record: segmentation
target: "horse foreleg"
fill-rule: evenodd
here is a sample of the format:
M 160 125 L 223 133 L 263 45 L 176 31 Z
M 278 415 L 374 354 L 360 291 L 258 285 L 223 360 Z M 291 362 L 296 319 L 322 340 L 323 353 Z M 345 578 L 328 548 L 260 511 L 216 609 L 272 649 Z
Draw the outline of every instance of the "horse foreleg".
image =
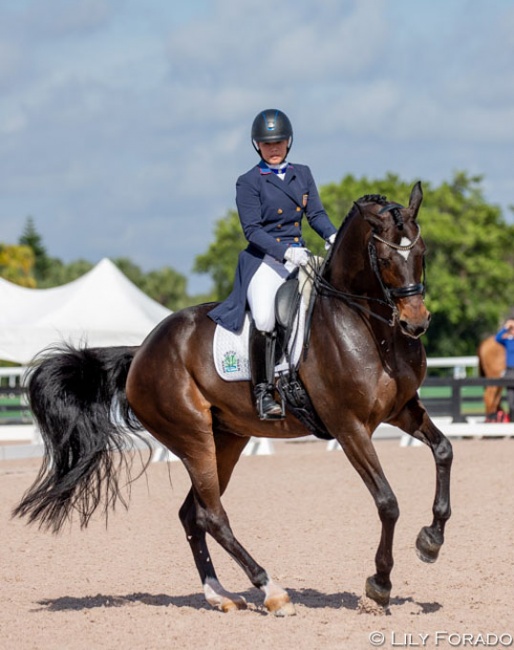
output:
M 394 562 L 393 557 L 393 542 L 395 526 L 399 515 L 399 510 L 397 500 L 385 476 L 373 445 L 366 430 L 362 430 L 351 434 L 346 433 L 339 441 L 349 460 L 361 477 L 374 499 L 382 526 L 380 541 L 375 558 L 376 573 L 366 579 L 365 595 L 382 608 L 386 608 L 389 602 L 392 585 L 390 577 Z
M 436 488 L 432 511 L 433 515 L 433 520 L 431 525 L 421 529 L 416 541 L 417 553 L 421 560 L 431 563 L 436 561 L 441 547 L 444 542 L 444 532 L 446 523 L 451 516 L 450 493 L 450 479 L 453 454 L 451 443 L 435 425 L 418 399 L 416 398 L 409 402 L 400 416 L 392 423 L 430 447 L 433 455 L 436 467 Z
M 251 557 L 234 536 L 226 513 L 221 504 L 220 498 L 227 486 L 234 467 L 242 451 L 248 440 L 228 434 L 217 432 L 215 436 L 216 448 L 216 471 L 213 471 L 212 462 L 207 462 L 205 455 L 201 461 L 189 459 L 186 465 L 193 483 L 193 488 L 181 509 L 181 517 L 204 588 L 205 597 L 209 603 L 226 611 L 245 608 L 247 603 L 244 598 L 226 591 L 219 582 L 210 558 L 205 537 L 207 532 L 225 549 L 242 568 L 254 586 L 262 590 L 265 595 L 264 604 L 268 610 L 278 616 L 295 615 L 295 610 L 286 591 L 272 580 L 264 569 Z

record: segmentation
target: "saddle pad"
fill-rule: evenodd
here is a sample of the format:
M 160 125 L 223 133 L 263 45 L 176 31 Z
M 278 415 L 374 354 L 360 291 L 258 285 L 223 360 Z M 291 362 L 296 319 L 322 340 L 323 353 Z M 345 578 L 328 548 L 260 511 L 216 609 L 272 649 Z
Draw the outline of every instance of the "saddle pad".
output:
M 236 334 L 217 324 L 213 340 L 213 353 L 216 369 L 220 377 L 227 381 L 241 381 L 250 380 L 249 344 L 250 316 L 247 312 L 241 333 Z M 297 366 L 303 345 L 305 318 L 305 306 L 302 299 L 292 334 L 288 343 L 288 349 L 293 365 Z M 288 369 L 288 362 L 283 358 L 275 368 L 275 375 Z

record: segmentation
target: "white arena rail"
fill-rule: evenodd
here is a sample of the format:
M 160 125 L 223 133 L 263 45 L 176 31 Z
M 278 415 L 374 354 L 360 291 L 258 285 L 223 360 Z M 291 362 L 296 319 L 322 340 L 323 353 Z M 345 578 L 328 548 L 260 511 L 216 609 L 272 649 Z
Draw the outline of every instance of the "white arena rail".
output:
M 40 457 L 44 450 L 39 432 L 34 424 L 0 425 L 0 460 Z M 468 423 L 452 423 L 450 418 L 433 418 L 438 427 L 450 438 L 486 437 L 514 437 L 514 423 L 484 423 L 483 418 L 468 417 Z M 478 358 L 474 356 L 463 356 L 459 357 L 434 357 L 427 360 L 428 368 L 453 368 L 453 377 L 461 378 L 466 376 L 466 368 L 478 368 Z M 374 440 L 391 439 L 399 439 L 402 446 L 417 446 L 421 444 L 395 427 L 384 424 L 379 426 L 374 436 Z M 0 386 L 16 388 L 23 385 L 27 368 L 22 367 L 0 369 Z M 273 441 L 266 438 L 252 438 L 244 451 L 244 455 L 268 455 L 274 453 Z M 178 460 L 169 451 L 156 442 L 152 458 L 154 462 Z M 328 441 L 327 450 L 341 449 L 337 441 Z M 312 436 L 294 439 L 293 442 L 318 440 Z M 26 444 L 10 444 L 20 442 Z M 1 444 L 8 441 L 8 445 Z

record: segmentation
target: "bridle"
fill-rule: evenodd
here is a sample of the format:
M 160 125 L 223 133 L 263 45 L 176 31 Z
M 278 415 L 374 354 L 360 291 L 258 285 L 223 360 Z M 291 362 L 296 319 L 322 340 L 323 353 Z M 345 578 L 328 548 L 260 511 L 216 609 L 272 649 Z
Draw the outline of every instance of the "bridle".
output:
M 368 253 L 371 267 L 383 294 L 383 299 L 367 296 L 356 295 L 341 291 L 332 286 L 324 277 L 324 271 L 332 256 L 333 245 L 319 270 L 312 267 L 314 278 L 314 286 L 316 294 L 332 296 L 341 299 L 349 305 L 389 325 L 394 327 L 398 314 L 398 310 L 394 300 L 419 295 L 425 296 L 425 277 L 426 271 L 425 260 L 423 256 L 422 281 L 418 283 L 413 283 L 397 288 L 388 287 L 383 280 L 379 268 L 377 251 L 375 242 L 378 241 L 396 251 L 405 252 L 412 250 L 419 241 L 421 234 L 420 226 L 416 223 L 417 231 L 415 238 L 407 245 L 396 244 L 383 238 L 373 232 L 368 244 Z M 372 302 L 389 307 L 392 313 L 391 318 L 387 320 L 368 307 L 361 304 L 355 300 Z M 401 206 L 397 204 L 387 204 L 380 212 L 395 210 Z
M 417 233 L 415 237 L 409 244 L 405 245 L 396 244 L 386 240 L 374 233 L 368 245 L 368 249 L 371 265 L 388 303 L 396 309 L 392 302 L 392 298 L 404 298 L 419 295 L 425 296 L 425 286 L 424 281 L 417 283 L 412 283 L 402 287 L 394 288 L 387 287 L 383 281 L 378 267 L 376 247 L 373 240 L 376 240 L 396 251 L 406 252 L 412 250 L 419 240 L 421 233 L 420 227 L 416 223 Z M 423 281 L 425 277 L 425 260 L 423 257 Z

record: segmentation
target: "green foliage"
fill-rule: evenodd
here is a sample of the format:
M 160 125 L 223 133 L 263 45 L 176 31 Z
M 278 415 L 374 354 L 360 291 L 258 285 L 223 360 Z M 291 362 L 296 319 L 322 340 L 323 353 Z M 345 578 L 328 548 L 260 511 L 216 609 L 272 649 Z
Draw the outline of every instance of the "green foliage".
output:
M 199 273 L 209 273 L 214 283 L 213 300 L 222 300 L 226 298 L 232 289 L 235 271 L 239 254 L 247 245 L 239 220 L 237 212 L 230 210 L 225 217 L 219 220 L 215 227 L 214 240 L 210 245 L 206 253 L 196 257 L 193 271 Z
M 156 301 L 174 311 L 176 311 L 188 305 L 187 288 L 187 278 L 170 267 L 164 267 L 158 270 L 153 270 L 146 274 L 136 265 L 126 258 L 118 258 L 113 261 L 122 272 L 137 286 L 145 293 Z
M 0 277 L 1 277 L 15 284 L 30 288 L 36 287 L 36 281 L 33 275 L 34 259 L 34 254 L 30 247 L 23 245 L 14 245 L 0 244 Z
M 27 243 L 22 246 L 14 246 L 0 245 L 0 276 L 18 284 L 35 288 L 49 288 L 63 285 L 78 279 L 93 268 L 93 263 L 80 259 L 66 264 L 59 259 L 48 257 L 42 239 L 35 229 L 33 220 L 29 218 L 23 234 L 19 240 Z M 133 283 L 154 300 L 174 311 L 198 302 L 201 297 L 192 297 L 187 294 L 187 278 L 170 267 L 144 273 L 141 268 L 126 257 L 112 260 L 117 266 Z M 39 274 L 34 278 L 31 271 L 36 268 L 37 259 L 40 263 Z
M 85 260 L 80 259 L 67 264 L 56 258 L 49 258 L 49 265 L 44 278 L 38 282 L 38 288 L 49 288 L 69 283 L 77 279 L 89 271 L 93 268 L 93 264 Z
M 29 216 L 26 221 L 23 232 L 19 239 L 19 245 L 26 246 L 32 250 L 34 255 L 34 273 L 35 279 L 38 284 L 46 280 L 52 264 L 52 260 L 48 257 L 46 249 L 42 242 L 41 235 L 37 232 L 33 218 Z
M 436 187 L 423 181 L 424 199 L 419 219 L 427 249 L 427 305 L 432 313 L 432 322 L 424 340 L 429 356 L 451 356 L 475 353 L 479 342 L 497 329 L 504 318 L 513 310 L 512 287 L 514 283 L 514 226 L 506 224 L 499 207 L 485 203 L 481 186 L 482 178 L 457 171 L 451 180 Z M 174 311 L 201 301 L 224 299 L 231 291 L 239 253 L 247 246 L 236 211 L 231 210 L 216 223 L 213 240 L 206 252 L 196 258 L 193 271 L 209 274 L 214 283 L 212 295 L 195 297 L 187 295 L 187 279 L 169 266 L 145 273 L 128 258 L 114 260 L 119 269 L 146 294 Z M 20 246 L 0 245 L 0 275 L 25 286 L 52 287 L 73 281 L 91 269 L 93 264 L 81 259 L 66 265 L 59 259 L 49 257 L 33 221 L 29 216 L 19 241 Z M 320 195 L 327 211 L 335 225 L 339 227 L 355 201 L 365 194 L 382 194 L 393 200 L 406 204 L 415 180 L 407 182 L 390 173 L 382 179 L 357 178 L 348 174 L 338 183 L 332 183 L 320 188 Z M 324 255 L 324 241 L 305 223 L 304 232 L 307 247 L 314 253 Z
M 432 313 L 432 320 L 425 342 L 429 355 L 450 356 L 464 354 L 475 354 L 478 343 L 487 335 L 495 331 L 512 307 L 512 288 L 514 281 L 514 227 L 505 223 L 499 208 L 485 203 L 480 186 L 482 177 L 469 177 L 463 172 L 458 172 L 451 183 L 444 183 L 438 188 L 432 189 L 427 183 L 420 220 L 427 249 L 428 306 Z
M 432 313 L 432 322 L 424 340 L 429 356 L 449 356 L 475 354 L 478 343 L 487 335 L 493 332 L 513 307 L 512 290 L 514 283 L 514 227 L 506 224 L 498 207 L 486 203 L 481 189 L 482 176 L 468 176 L 465 172 L 457 172 L 451 181 L 442 183 L 438 188 L 423 181 L 424 199 L 419 219 L 427 249 L 427 305 Z M 206 253 L 196 258 L 195 271 L 212 275 L 216 299 L 224 299 L 231 290 L 238 255 L 246 244 L 236 212 L 231 211 L 216 223 L 214 238 Z M 401 180 L 397 175 L 389 173 L 382 179 L 374 180 L 347 175 L 338 183 L 332 183 L 320 188 L 320 194 L 325 207 L 334 224 L 339 227 L 355 201 L 365 194 L 381 194 L 406 205 L 412 188 L 417 179 L 409 182 Z M 303 231 L 307 247 L 314 253 L 324 255 L 324 242 L 306 223 Z

